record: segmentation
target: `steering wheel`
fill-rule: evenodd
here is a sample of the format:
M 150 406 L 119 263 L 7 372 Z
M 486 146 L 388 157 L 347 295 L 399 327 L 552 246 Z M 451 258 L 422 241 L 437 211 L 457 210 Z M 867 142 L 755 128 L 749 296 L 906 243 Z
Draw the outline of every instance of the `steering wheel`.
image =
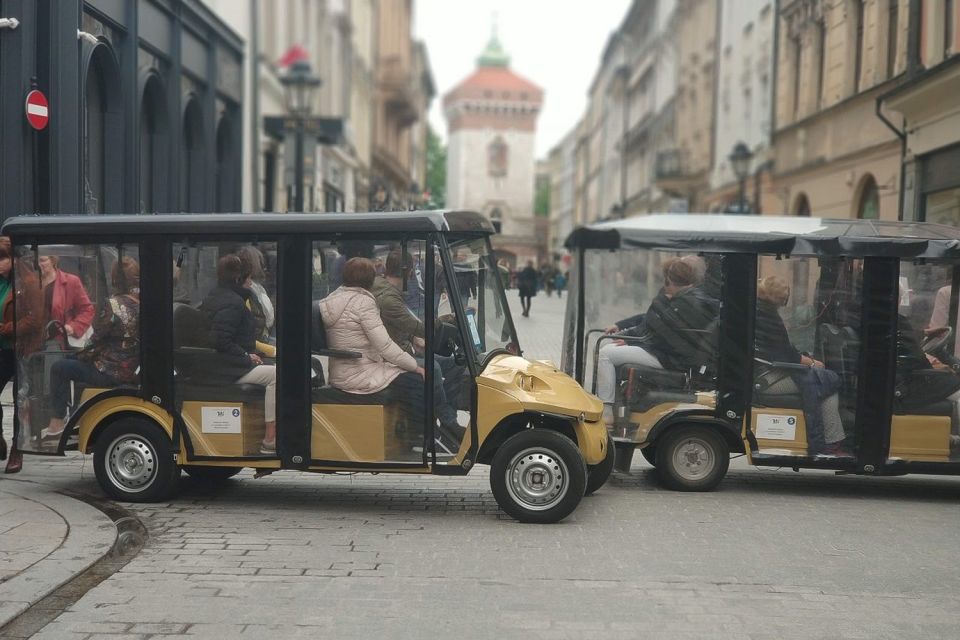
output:
M 935 355 L 946 346 L 953 334 L 953 328 L 948 326 L 938 328 L 928 335 L 924 337 L 921 343 L 921 349 L 928 354 Z

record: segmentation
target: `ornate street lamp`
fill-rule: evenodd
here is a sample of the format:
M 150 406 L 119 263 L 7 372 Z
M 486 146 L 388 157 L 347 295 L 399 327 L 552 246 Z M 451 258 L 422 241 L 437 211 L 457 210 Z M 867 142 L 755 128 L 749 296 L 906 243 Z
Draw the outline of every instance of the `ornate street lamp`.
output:
M 749 173 L 751 161 L 753 157 L 753 152 L 742 142 L 738 142 L 731 153 L 728 158 L 731 164 L 732 169 L 739 182 L 739 192 L 738 213 L 744 213 L 746 209 L 746 179 Z
M 285 90 L 288 111 L 296 120 L 295 147 L 295 166 L 294 187 L 295 191 L 294 210 L 300 212 L 304 211 L 304 121 L 311 115 L 314 91 L 323 83 L 320 78 L 312 74 L 310 64 L 306 59 L 300 58 L 292 62 L 286 75 L 279 79 Z

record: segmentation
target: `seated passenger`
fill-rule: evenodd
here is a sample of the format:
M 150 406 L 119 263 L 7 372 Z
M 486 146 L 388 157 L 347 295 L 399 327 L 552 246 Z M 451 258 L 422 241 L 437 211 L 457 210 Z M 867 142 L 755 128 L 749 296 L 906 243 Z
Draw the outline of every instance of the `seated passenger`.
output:
M 624 329 L 623 334 L 644 337 L 642 346 L 625 344 L 622 340 L 601 347 L 598 362 L 597 385 L 598 395 L 605 404 L 604 417 L 608 424 L 612 422 L 612 404 L 615 400 L 616 368 L 624 364 L 635 364 L 649 367 L 681 370 L 706 364 L 694 361 L 701 350 L 704 338 L 702 332 L 717 315 L 716 303 L 698 288 L 700 271 L 690 259 L 670 258 L 662 264 L 664 285 L 643 317 L 635 316 L 607 329 L 608 334 Z
M 114 264 L 111 270 L 111 281 L 114 293 L 94 323 L 94 330 L 90 344 L 74 357 L 56 361 L 51 368 L 51 408 L 53 416 L 41 434 L 44 439 L 59 438 L 64 429 L 64 420 L 70 396 L 70 381 L 97 387 L 111 388 L 121 384 L 137 385 L 140 348 L 139 319 L 139 265 L 132 257 L 125 257 Z
M 954 404 L 950 441 L 952 449 L 960 448 L 960 431 L 958 431 L 958 415 L 960 415 L 960 377 L 953 373 L 952 369 L 933 356 L 924 352 L 921 346 L 923 336 L 920 331 L 914 328 L 910 320 L 905 315 L 899 314 L 898 320 L 897 365 L 898 389 L 902 398 L 912 406 L 922 406 L 947 399 Z
M 237 252 L 243 266 L 244 286 L 250 293 L 247 298 L 247 305 L 253 313 L 256 321 L 258 334 L 257 339 L 266 342 L 270 341 L 275 321 L 275 312 L 273 303 L 262 283 L 265 278 L 265 263 L 263 254 L 259 249 L 253 246 L 248 245 L 240 248 Z
M 425 347 L 423 322 L 406 306 L 400 289 L 413 267 L 413 262 L 409 255 L 404 256 L 400 250 L 395 250 L 388 255 L 385 262 L 385 275 L 375 277 L 371 290 L 379 307 L 380 317 L 391 339 L 405 351 L 412 354 L 422 353 Z M 453 404 L 459 396 L 464 369 L 456 364 L 454 358 L 434 353 L 434 398 L 441 427 L 451 434 L 459 434 L 462 430 L 458 424 L 456 408 Z M 424 358 L 416 357 L 420 366 L 424 366 Z
M 264 409 L 265 433 L 259 452 L 264 455 L 276 455 L 276 403 L 275 399 L 276 377 L 275 365 L 264 365 L 261 355 L 257 353 L 256 344 L 257 331 L 254 315 L 246 305 L 247 290 L 243 286 L 242 265 L 239 257 L 229 253 L 218 260 L 217 270 L 218 286 L 211 290 L 200 306 L 200 310 L 209 322 L 208 344 L 218 352 L 215 364 L 217 373 L 238 384 L 264 385 Z
M 415 425 L 424 425 L 424 370 L 412 355 L 406 352 L 391 339 L 382 321 L 376 299 L 371 291 L 376 275 L 374 263 L 370 259 L 355 257 L 345 263 L 343 271 L 343 284 L 319 303 L 329 348 L 361 352 L 361 357 L 356 359 L 330 358 L 330 385 L 348 393 L 371 394 L 391 388 L 398 403 L 404 405 Z
M 768 388 L 767 392 L 773 394 L 791 394 L 800 393 L 804 412 L 809 456 L 820 454 L 844 456 L 850 455 L 842 447 L 845 434 L 839 412 L 839 398 L 837 392 L 841 385 L 839 375 L 825 368 L 822 362 L 798 351 L 792 344 L 778 309 L 789 302 L 790 289 L 785 280 L 777 276 L 768 276 L 758 281 L 755 338 L 757 357 L 767 361 L 800 364 L 810 367 L 809 371 L 791 372 Z
M 73 338 L 77 341 L 83 341 L 88 334 L 95 312 L 81 279 L 76 275 L 62 271 L 59 267 L 59 260 L 57 256 L 48 255 L 39 257 L 39 262 L 45 314 L 44 325 L 52 321 L 59 322 L 63 327 L 68 339 Z

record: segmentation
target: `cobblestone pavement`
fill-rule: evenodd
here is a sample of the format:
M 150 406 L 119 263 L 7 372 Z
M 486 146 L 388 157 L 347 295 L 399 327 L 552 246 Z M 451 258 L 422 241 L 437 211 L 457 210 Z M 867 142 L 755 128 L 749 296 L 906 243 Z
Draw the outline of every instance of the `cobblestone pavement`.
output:
M 285 472 L 254 481 L 250 471 L 214 490 L 183 479 L 180 496 L 165 505 L 126 505 L 149 527 L 150 537 L 141 555 L 92 590 L 42 630 L 37 638 L 159 638 L 171 636 L 223 638 L 419 638 L 427 636 L 519 638 L 957 638 L 960 606 L 960 480 L 940 477 L 863 478 L 812 472 L 758 470 L 736 463 L 717 493 L 683 494 L 661 490 L 639 455 L 631 475 L 617 476 L 563 523 L 549 526 L 520 525 L 500 514 L 489 491 L 485 467 L 465 478 L 371 475 L 323 476 Z M 530 357 L 558 358 L 559 335 L 561 303 L 538 295 L 531 319 L 517 318 L 521 339 Z M 20 479 L 97 494 L 91 460 L 74 455 L 67 460 L 29 459 Z

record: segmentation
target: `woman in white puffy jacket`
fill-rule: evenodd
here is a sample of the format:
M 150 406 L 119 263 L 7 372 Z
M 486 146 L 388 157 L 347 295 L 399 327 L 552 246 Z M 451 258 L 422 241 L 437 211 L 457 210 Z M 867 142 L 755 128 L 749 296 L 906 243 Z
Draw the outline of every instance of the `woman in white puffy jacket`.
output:
M 422 424 L 424 416 L 424 371 L 413 356 L 401 349 L 389 336 L 383 324 L 375 297 L 370 291 L 376 274 L 374 264 L 367 258 L 352 258 L 346 262 L 343 272 L 343 285 L 320 302 L 320 309 L 326 331 L 328 348 L 359 352 L 362 356 L 356 359 L 330 358 L 329 384 L 343 391 L 358 394 L 372 394 L 389 388 L 396 402 L 405 405 L 415 423 Z

